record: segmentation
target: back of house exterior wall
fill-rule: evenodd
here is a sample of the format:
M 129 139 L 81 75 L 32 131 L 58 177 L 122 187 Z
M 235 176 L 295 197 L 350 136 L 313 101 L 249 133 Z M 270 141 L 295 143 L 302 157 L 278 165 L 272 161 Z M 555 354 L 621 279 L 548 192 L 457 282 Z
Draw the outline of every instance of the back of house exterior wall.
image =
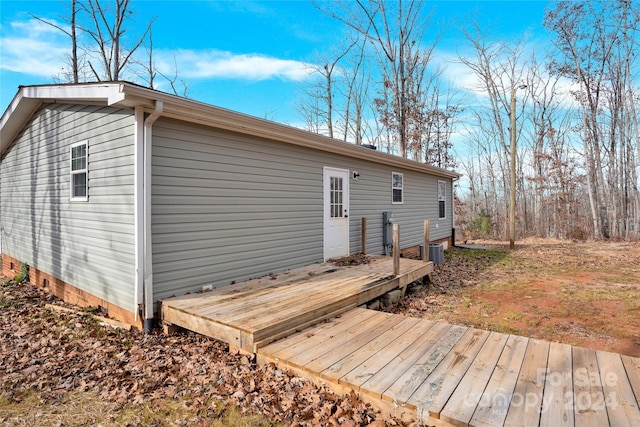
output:
M 360 172 L 357 180 L 350 179 L 350 253 L 361 252 L 361 217 L 368 217 L 367 253 L 382 254 L 382 211 L 392 211 L 401 229 L 401 247 L 412 247 L 421 244 L 423 239 L 423 220 L 431 221 L 430 240 L 446 239 L 451 235 L 452 219 L 451 180 L 270 140 L 164 118 L 155 123 L 153 131 L 152 190 L 152 227 L 154 294 L 155 300 L 199 290 L 205 285 L 224 286 L 253 277 L 323 261 L 323 167 L 333 167 Z M 403 173 L 403 204 L 392 204 L 391 172 Z M 438 219 L 438 181 L 445 181 L 447 190 L 445 219 Z
M 133 111 L 108 107 L 54 104 L 42 107 L 32 118 L 2 158 L 0 164 L 1 211 L 3 263 L 26 263 L 32 268 L 32 280 L 45 282 L 36 285 L 49 284 L 52 289 L 68 289 L 57 293 L 67 296 L 70 301 L 83 305 L 94 303 L 110 307 L 113 315 L 131 323 L 130 314 L 134 312 L 134 226 Z M 82 141 L 88 142 L 88 201 L 70 202 L 70 145 Z M 9 273 L 3 264 L 5 275 Z

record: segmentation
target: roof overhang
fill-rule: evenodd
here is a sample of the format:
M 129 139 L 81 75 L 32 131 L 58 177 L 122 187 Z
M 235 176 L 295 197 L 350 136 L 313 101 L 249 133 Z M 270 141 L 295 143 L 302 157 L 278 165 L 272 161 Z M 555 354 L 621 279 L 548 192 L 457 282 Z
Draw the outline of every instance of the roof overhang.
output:
M 148 112 L 154 111 L 156 101 L 163 101 L 163 116 L 269 139 L 373 162 L 453 179 L 461 177 L 457 173 L 341 141 L 293 127 L 246 115 L 192 100 L 161 92 L 126 82 L 111 82 L 62 85 L 22 86 L 0 119 L 0 157 L 9 148 L 15 138 L 31 117 L 45 103 L 60 103 L 95 104 L 126 108 L 141 106 Z

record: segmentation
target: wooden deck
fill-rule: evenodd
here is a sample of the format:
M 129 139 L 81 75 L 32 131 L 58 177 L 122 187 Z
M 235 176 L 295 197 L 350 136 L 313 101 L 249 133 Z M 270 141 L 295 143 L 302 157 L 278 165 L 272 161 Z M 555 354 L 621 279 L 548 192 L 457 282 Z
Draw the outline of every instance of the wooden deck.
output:
M 430 426 L 640 426 L 640 359 L 517 336 L 485 331 L 363 309 L 353 309 L 338 317 L 258 349 L 258 362 L 263 363 L 276 363 L 320 383 L 325 383 L 339 392 L 356 391 L 366 400 L 394 416 L 417 420 Z
M 371 256 L 372 263 L 353 266 L 337 267 L 330 263 L 318 264 L 204 292 L 166 299 L 161 302 L 161 318 L 164 323 L 181 327 L 221 340 L 245 351 L 255 353 L 257 348 L 333 317 L 378 297 L 393 289 L 406 287 L 410 283 L 432 273 L 433 263 L 406 259 L 400 259 L 400 274 L 394 277 L 392 258 Z
M 437 426 L 640 426 L 640 359 L 566 345 L 369 310 L 356 307 L 393 289 L 402 287 L 432 272 L 432 263 L 402 259 L 398 276 L 392 275 L 392 258 L 375 257 L 370 264 L 345 267 L 319 264 L 205 292 L 167 299 L 161 303 L 161 316 L 165 323 L 180 326 L 226 342 L 245 351 L 257 353 L 258 363 L 276 363 L 319 383 L 324 383 L 341 393 L 355 390 L 360 396 L 388 414 Z

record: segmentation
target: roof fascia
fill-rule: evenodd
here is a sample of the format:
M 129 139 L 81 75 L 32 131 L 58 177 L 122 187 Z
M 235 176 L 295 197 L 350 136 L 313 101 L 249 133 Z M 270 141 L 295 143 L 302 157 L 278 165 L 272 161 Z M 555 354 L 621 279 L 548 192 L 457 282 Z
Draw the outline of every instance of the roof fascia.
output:
M 21 89 L 13 99 L 0 120 L 0 156 L 2 156 L 12 143 L 16 136 L 22 129 L 24 125 L 38 108 L 42 105 L 42 100 L 25 98 Z

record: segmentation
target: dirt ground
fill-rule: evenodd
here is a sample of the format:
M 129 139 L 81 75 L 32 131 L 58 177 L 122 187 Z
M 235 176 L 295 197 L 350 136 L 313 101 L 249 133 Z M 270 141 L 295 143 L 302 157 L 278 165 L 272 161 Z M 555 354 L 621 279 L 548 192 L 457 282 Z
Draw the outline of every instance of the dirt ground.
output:
M 532 239 L 520 242 L 512 253 L 504 244 L 493 242 L 475 242 L 466 249 L 455 248 L 447 252 L 445 265 L 435 267 L 431 285 L 411 295 L 402 302 L 385 310 L 490 330 L 526 336 L 640 357 L 640 242 L 579 243 Z

